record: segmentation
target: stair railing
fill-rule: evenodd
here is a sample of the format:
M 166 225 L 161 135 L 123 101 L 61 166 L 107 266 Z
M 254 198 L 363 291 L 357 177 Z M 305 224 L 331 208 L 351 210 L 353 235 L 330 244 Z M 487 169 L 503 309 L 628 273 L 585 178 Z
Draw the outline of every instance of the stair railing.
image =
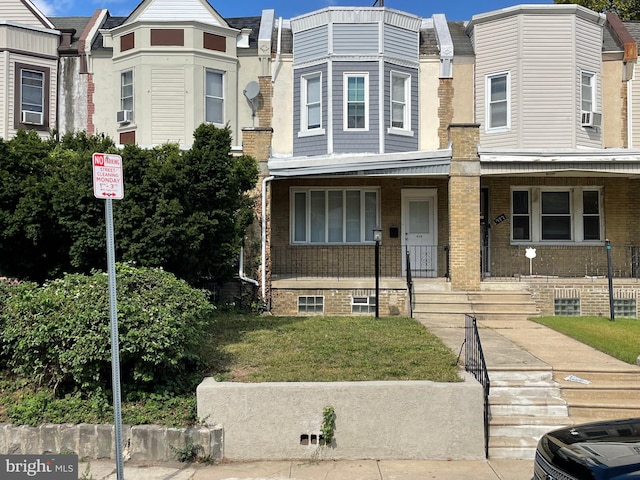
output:
M 465 370 L 474 376 L 483 387 L 484 405 L 484 429 L 485 451 L 485 457 L 488 458 L 489 440 L 489 402 L 490 382 L 482 347 L 477 327 L 477 321 L 475 317 L 465 314 L 465 339 L 463 345 L 465 348 Z
M 413 294 L 413 284 L 411 271 L 410 252 L 407 247 L 406 254 L 406 277 L 407 287 L 408 299 L 410 318 L 413 318 L 413 305 L 414 301 Z

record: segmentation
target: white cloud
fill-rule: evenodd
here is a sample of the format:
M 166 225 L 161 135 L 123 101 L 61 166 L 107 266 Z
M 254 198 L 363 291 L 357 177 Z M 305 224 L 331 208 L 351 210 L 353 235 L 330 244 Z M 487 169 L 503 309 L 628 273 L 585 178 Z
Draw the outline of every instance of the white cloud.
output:
M 72 16 L 75 0 L 31 0 L 38 9 L 46 16 Z

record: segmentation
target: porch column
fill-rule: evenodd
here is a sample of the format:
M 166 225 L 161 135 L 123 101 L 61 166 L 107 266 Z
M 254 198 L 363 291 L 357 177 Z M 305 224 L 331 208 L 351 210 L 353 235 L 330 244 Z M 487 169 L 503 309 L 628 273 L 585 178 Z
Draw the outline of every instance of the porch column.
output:
M 451 124 L 448 129 L 452 152 L 449 181 L 449 232 L 450 280 L 453 289 L 469 291 L 479 290 L 481 277 L 480 266 L 481 261 L 480 238 L 480 164 L 477 149 L 479 141 L 479 124 Z

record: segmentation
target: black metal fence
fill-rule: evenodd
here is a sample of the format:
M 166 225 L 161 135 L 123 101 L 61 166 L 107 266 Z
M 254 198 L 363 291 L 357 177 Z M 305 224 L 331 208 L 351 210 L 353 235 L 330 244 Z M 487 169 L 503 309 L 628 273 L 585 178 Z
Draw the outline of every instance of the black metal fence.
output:
M 484 399 L 484 427 L 485 449 L 485 455 L 488 459 L 489 435 L 489 404 L 490 382 L 480 339 L 478 331 L 476 318 L 469 315 L 465 315 L 465 338 L 464 342 L 465 350 L 465 370 L 474 376 L 483 387 Z
M 484 276 L 518 279 L 525 276 L 580 278 L 589 277 L 607 277 L 607 254 L 605 246 L 545 246 L 538 245 L 530 247 L 520 245 L 483 249 L 483 256 L 486 262 L 483 272 Z M 640 278 L 640 246 L 630 245 L 611 245 L 612 275 L 617 278 Z M 528 248 L 535 248 L 535 258 L 529 259 L 526 254 Z
M 271 256 L 271 273 L 273 278 L 369 278 L 375 276 L 375 244 L 367 245 L 300 245 L 272 246 L 270 250 Z M 405 256 L 408 251 L 411 259 L 411 272 L 413 277 L 436 277 L 445 275 L 446 255 L 445 246 L 380 245 L 380 277 L 402 278 L 405 274 L 403 264 L 406 260 Z

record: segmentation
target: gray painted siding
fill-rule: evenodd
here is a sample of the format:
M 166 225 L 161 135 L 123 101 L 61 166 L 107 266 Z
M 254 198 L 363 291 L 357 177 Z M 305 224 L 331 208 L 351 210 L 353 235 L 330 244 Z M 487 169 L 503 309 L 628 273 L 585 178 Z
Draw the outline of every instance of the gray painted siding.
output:
M 603 144 L 602 128 L 597 129 L 580 127 L 578 116 L 581 112 L 580 81 L 580 70 L 590 71 L 596 73 L 597 84 L 596 87 L 596 112 L 602 112 L 602 69 L 601 65 L 602 59 L 602 28 L 580 18 L 576 18 L 576 49 L 577 75 L 576 104 L 577 146 L 584 147 L 601 148 Z
M 576 121 L 575 102 L 576 92 L 573 41 L 573 17 L 568 15 L 558 16 L 549 15 L 542 17 L 528 15 L 521 18 L 522 52 L 521 86 L 516 93 L 521 97 L 522 115 L 519 125 L 520 141 L 519 148 L 531 148 L 540 147 L 542 143 L 549 148 L 574 148 Z
M 396 65 L 385 64 L 384 72 L 384 107 L 385 117 L 384 121 L 385 143 L 385 153 L 416 151 L 418 150 L 418 132 L 419 134 L 418 123 L 419 108 L 418 101 L 418 73 L 417 69 L 404 68 Z M 414 134 L 412 137 L 392 134 L 387 133 L 390 126 L 390 114 L 391 110 L 390 99 L 390 75 L 391 71 L 397 71 L 411 75 L 411 101 L 410 105 L 411 111 L 411 128 Z
M 411 31 L 389 25 L 384 25 L 384 51 L 385 57 L 389 57 L 412 62 L 417 62 L 419 58 L 419 32 Z
M 295 34 L 293 42 L 294 60 L 294 65 L 296 65 L 310 61 L 327 58 L 328 52 L 328 25 L 323 26 L 300 32 Z
M 334 117 L 333 132 L 333 152 L 338 153 L 379 153 L 379 85 L 378 62 L 333 62 L 333 105 Z M 369 131 L 344 132 L 343 123 L 343 92 L 344 86 L 343 73 L 368 73 L 369 79 Z
M 510 17 L 477 26 L 474 36 L 476 55 L 476 121 L 481 124 L 480 133 L 480 142 L 483 147 L 511 147 L 517 145 L 518 137 L 519 108 L 517 91 L 520 78 L 517 70 L 519 53 L 518 49 L 519 27 L 518 18 Z M 502 72 L 510 72 L 511 98 L 511 128 L 508 132 L 494 133 L 487 133 L 485 121 L 485 76 Z
M 373 24 L 333 24 L 333 53 L 354 55 L 363 54 L 379 54 L 379 24 L 371 23 Z
M 294 75 L 293 100 L 293 156 L 300 156 L 320 155 L 328 153 L 327 134 L 329 127 L 327 109 L 328 104 L 327 89 L 327 64 L 323 64 L 295 70 Z M 302 137 L 298 137 L 301 123 L 300 117 L 301 107 L 301 76 L 308 74 L 315 73 L 320 71 L 322 75 L 322 124 L 325 129 L 325 134 L 321 135 Z

